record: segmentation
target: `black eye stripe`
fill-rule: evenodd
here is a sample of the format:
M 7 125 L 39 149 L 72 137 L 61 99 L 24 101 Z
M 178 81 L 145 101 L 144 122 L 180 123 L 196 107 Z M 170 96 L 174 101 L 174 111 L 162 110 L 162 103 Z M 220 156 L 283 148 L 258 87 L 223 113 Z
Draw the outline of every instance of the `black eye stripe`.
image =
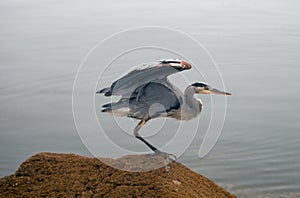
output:
M 192 85 L 192 86 L 199 87 L 203 87 L 208 89 L 208 86 L 206 84 L 202 83 L 195 83 L 193 84 Z

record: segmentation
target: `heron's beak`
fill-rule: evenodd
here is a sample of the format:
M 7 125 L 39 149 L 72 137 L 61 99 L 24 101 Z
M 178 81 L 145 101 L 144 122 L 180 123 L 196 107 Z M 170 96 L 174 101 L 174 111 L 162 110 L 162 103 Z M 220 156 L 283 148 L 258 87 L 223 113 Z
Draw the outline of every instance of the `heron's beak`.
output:
M 211 88 L 213 89 L 209 90 L 210 94 L 226 95 L 233 95 L 230 93 L 226 92 L 218 90 L 219 89 Z

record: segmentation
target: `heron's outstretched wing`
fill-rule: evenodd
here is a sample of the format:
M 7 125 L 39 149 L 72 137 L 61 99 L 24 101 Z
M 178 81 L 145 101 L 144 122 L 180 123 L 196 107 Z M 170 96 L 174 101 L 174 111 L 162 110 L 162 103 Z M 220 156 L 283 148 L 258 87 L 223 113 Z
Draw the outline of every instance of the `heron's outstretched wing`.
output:
M 173 61 L 160 61 L 148 64 L 145 64 L 140 68 L 134 70 L 112 83 L 112 85 L 97 92 L 98 93 L 103 93 L 107 96 L 116 95 L 121 96 L 124 98 L 129 98 L 134 91 L 135 90 L 142 85 L 146 84 L 150 82 L 159 82 L 163 84 L 166 82 L 168 76 L 174 73 L 182 71 L 186 69 L 190 69 L 191 65 L 183 61 L 176 60 L 172 62 L 178 62 L 176 66 L 169 62 Z
M 140 119 L 153 118 L 161 116 L 165 116 L 179 109 L 182 103 L 182 98 L 171 89 L 164 85 L 159 83 L 151 82 L 146 84 L 139 87 L 133 92 L 129 101 L 130 115 L 128 116 Z

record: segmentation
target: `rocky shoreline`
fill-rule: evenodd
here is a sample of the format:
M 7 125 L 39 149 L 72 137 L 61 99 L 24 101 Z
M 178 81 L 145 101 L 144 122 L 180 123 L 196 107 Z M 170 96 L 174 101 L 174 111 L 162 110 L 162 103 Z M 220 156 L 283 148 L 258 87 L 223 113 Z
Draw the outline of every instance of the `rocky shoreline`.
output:
M 106 159 L 105 164 L 99 159 L 71 154 L 44 153 L 40 153 L 31 157 L 21 164 L 17 171 L 12 175 L 4 177 L 0 179 L 0 197 L 219 197 L 236 197 L 207 178 L 191 170 L 178 162 L 173 162 L 167 165 L 157 169 L 144 172 L 141 167 L 150 168 L 158 159 L 153 159 L 149 162 L 144 160 L 150 156 L 145 155 L 131 155 L 116 159 Z M 112 167 L 107 165 L 107 162 L 111 163 Z M 125 168 L 130 171 L 119 170 Z

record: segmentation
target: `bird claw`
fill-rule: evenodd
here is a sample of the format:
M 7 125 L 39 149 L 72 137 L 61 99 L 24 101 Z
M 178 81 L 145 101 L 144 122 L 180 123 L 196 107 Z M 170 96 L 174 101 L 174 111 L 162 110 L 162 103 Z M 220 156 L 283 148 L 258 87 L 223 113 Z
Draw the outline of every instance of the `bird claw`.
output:
M 177 157 L 175 155 L 160 151 L 161 150 L 157 150 L 153 152 L 156 152 L 153 154 L 158 155 L 164 156 L 163 157 L 167 160 L 168 160 L 169 163 L 171 163 L 177 160 Z

